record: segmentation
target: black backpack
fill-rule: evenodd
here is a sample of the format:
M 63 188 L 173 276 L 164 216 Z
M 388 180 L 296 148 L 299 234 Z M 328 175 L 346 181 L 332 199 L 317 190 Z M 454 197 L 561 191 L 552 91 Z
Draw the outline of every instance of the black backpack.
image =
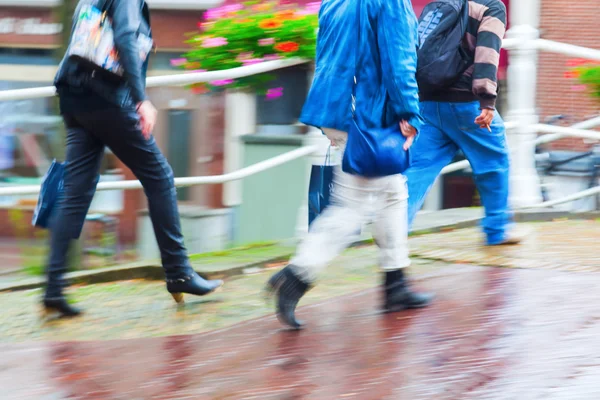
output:
M 417 72 L 416 76 L 420 93 L 432 93 L 452 86 L 473 62 L 462 44 L 466 31 L 469 18 L 469 9 L 468 0 L 438 0 L 430 3 L 425 7 L 419 19 L 418 34 L 419 38 Z

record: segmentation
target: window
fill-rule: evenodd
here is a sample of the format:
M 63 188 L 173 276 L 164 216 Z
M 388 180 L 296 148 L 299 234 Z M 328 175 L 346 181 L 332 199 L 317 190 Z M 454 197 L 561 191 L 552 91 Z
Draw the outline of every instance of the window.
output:
M 34 65 L 58 65 L 58 61 L 55 59 L 53 50 L 45 49 L 32 49 L 10 48 L 0 48 L 0 64 Z

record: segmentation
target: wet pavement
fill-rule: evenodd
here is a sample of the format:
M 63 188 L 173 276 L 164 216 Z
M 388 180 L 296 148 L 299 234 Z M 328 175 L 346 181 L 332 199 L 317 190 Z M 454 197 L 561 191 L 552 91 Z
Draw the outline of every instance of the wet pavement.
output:
M 508 269 L 417 259 L 412 268 L 416 288 L 434 291 L 438 297 L 430 308 L 394 314 L 379 313 L 380 294 L 375 266 L 377 251 L 372 247 L 352 249 L 326 270 L 321 283 L 304 299 L 298 315 L 309 324 L 306 330 L 299 332 L 284 331 L 260 298 L 259 288 L 268 276 L 264 273 L 228 280 L 224 292 L 179 308 L 171 304 L 160 283 L 126 282 L 75 288 L 73 297 L 89 312 L 82 320 L 40 324 L 33 315 L 39 291 L 0 294 L 4 309 L 0 317 L 0 399 L 250 399 L 283 400 L 299 399 L 486 400 L 596 400 L 600 398 L 600 294 L 600 256 L 597 251 L 598 221 L 564 222 L 530 225 L 531 234 L 522 246 L 487 249 L 477 245 L 478 230 L 470 229 L 418 237 L 410 242 L 415 253 L 443 260 L 479 260 L 485 264 L 503 263 Z
M 339 399 L 600 399 L 600 310 L 597 306 L 600 276 L 595 274 L 456 266 L 442 269 L 417 283 L 418 287 L 438 292 L 438 299 L 431 308 L 395 314 L 380 314 L 377 310 L 379 291 L 372 289 L 304 307 L 299 313 L 310 325 L 302 332 L 283 331 L 273 317 L 265 317 L 204 334 L 130 340 L 45 342 L 1 346 L 0 385 L 5 399 Z

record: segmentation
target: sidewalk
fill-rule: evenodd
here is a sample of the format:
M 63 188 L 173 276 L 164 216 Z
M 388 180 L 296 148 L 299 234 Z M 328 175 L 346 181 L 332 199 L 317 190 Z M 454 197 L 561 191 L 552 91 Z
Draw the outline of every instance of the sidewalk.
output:
M 249 268 L 227 278 L 223 292 L 206 298 L 188 298 L 189 304 L 174 313 L 176 309 L 162 281 L 130 280 L 103 284 L 74 286 L 72 298 L 90 313 L 78 323 L 63 322 L 43 326 L 38 323 L 36 312 L 41 289 L 22 292 L 0 293 L 0 301 L 3 305 L 3 311 L 0 315 L 0 340 L 90 340 L 195 333 L 224 327 L 236 322 L 270 313 L 272 307 L 266 305 L 261 296 L 261 289 L 274 268 L 282 267 L 283 263 L 274 263 L 265 268 Z M 457 265 L 469 264 L 557 271 L 600 272 L 597 241 L 600 236 L 600 221 L 560 221 L 551 223 L 534 223 L 522 225 L 532 230 L 529 237 L 522 245 L 509 247 L 484 247 L 479 244 L 479 230 L 475 228 L 420 236 L 409 239 L 413 258 L 412 273 L 420 276 L 431 274 L 452 274 Z M 376 266 L 378 251 L 374 245 L 350 249 L 325 271 L 320 285 L 308 295 L 307 302 L 316 302 L 376 286 L 379 279 Z M 261 257 L 267 254 L 272 257 L 288 254 L 290 249 L 268 247 L 247 252 L 243 262 L 251 262 L 251 256 Z M 221 257 L 201 256 L 203 269 L 209 270 L 214 259 L 235 260 L 234 256 L 225 254 Z M 216 265 L 215 270 L 217 274 L 224 265 Z
M 256 244 L 239 249 L 235 249 L 209 254 L 192 255 L 191 259 L 195 268 L 206 277 L 214 279 L 261 271 L 262 267 L 282 264 L 293 254 L 295 245 L 292 241 L 288 243 L 278 243 Z M 163 272 L 159 260 L 155 262 L 136 262 L 101 268 L 84 268 L 68 275 L 74 284 L 87 284 L 108 282 L 131 279 L 144 279 L 159 280 L 163 279 Z M 465 208 L 419 213 L 414 224 L 412 234 L 416 236 L 476 226 L 483 212 L 478 208 Z M 44 277 L 34 277 L 23 272 L 22 267 L 10 270 L 5 262 L 0 269 L 0 291 L 21 290 L 41 287 L 44 283 Z M 13 242 L 0 242 L 0 251 L 8 249 L 5 257 L 10 260 L 21 257 L 27 261 L 25 265 L 34 264 L 35 269 L 43 269 L 45 258 L 39 255 L 46 253 L 45 243 L 38 243 L 29 247 Z M 550 221 L 563 217 L 573 221 L 597 219 L 600 214 L 573 214 L 544 210 L 532 210 L 516 214 L 517 221 Z M 468 242 L 478 246 L 478 240 L 475 236 L 477 231 L 472 230 Z M 423 253 L 420 248 L 417 253 L 424 257 L 439 258 L 434 254 L 427 252 Z M 487 264 L 486 260 L 481 261 L 477 258 L 467 257 L 464 261 Z M 370 241 L 371 237 L 368 231 L 363 234 L 363 240 Z M 463 256 L 449 259 L 451 261 L 463 261 Z M 15 249 L 21 253 L 15 255 Z
M 525 224 L 532 232 L 524 244 L 512 247 L 483 248 L 477 243 L 479 232 L 474 228 L 420 236 L 410 239 L 415 256 L 411 272 L 417 288 L 435 291 L 438 297 L 430 309 L 383 315 L 378 312 L 380 275 L 376 269 L 377 250 L 373 245 L 350 249 L 323 273 L 322 280 L 303 300 L 298 315 L 309 323 L 305 332 L 284 332 L 272 314 L 272 304 L 265 304 L 260 292 L 271 271 L 228 278 L 223 291 L 205 298 L 190 298 L 182 308 L 175 305 L 161 283 L 136 280 L 75 287 L 72 296 L 88 312 L 80 320 L 41 322 L 36 315 L 40 290 L 0 294 L 3 311 L 0 315 L 0 387 L 9 399 L 51 398 L 272 399 L 376 399 L 503 400 L 507 399 L 590 400 L 600 399 L 600 340 L 600 309 L 596 306 L 600 281 L 600 258 L 597 254 L 600 224 L 597 220 Z M 483 267 L 466 263 L 501 265 L 511 268 Z

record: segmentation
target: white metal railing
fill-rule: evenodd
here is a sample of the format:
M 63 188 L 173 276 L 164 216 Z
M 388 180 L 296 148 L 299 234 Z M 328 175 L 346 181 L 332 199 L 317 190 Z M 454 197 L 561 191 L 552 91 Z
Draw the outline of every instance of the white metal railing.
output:
M 584 59 L 595 60 L 600 60 L 600 50 L 583 47 L 560 42 L 552 41 L 544 39 L 537 39 L 522 41 L 521 39 L 513 38 L 507 38 L 503 40 L 503 48 L 510 50 L 516 49 L 525 46 L 548 52 L 561 54 Z
M 186 73 L 165 76 L 151 77 L 147 79 L 147 87 L 187 85 L 195 83 L 244 77 L 301 64 L 309 61 L 302 59 L 286 59 L 266 62 L 227 70 L 206 72 Z M 316 146 L 306 146 L 301 148 L 228 174 L 216 176 L 184 177 L 176 178 L 175 182 L 177 187 L 207 184 L 225 183 L 238 180 L 308 155 L 317 150 Z M 521 47 L 532 47 L 537 49 L 589 59 L 600 60 L 600 50 L 593 49 L 540 39 L 522 41 L 514 38 L 504 40 L 503 46 L 509 50 Z M 600 117 L 568 127 L 563 127 L 541 124 L 535 124 L 530 128 L 536 131 L 550 134 L 537 137 L 536 144 L 545 143 L 565 137 L 580 137 L 595 140 L 600 140 L 600 133 L 587 129 L 600 125 Z M 23 100 L 37 98 L 51 97 L 56 94 L 54 86 L 36 88 L 0 91 L 0 101 Z M 40 185 L 20 186 L 0 187 L 0 196 L 27 195 L 33 195 L 39 193 Z M 561 199 L 523 208 L 547 207 L 568 202 L 599 193 L 600 189 L 596 187 Z M 142 188 L 139 181 L 99 182 L 97 190 L 125 190 Z M 469 167 L 469 162 L 465 160 L 446 166 L 442 171 L 442 175 Z M 509 121 L 505 125 L 508 130 L 516 128 L 516 123 Z
M 148 77 L 147 82 L 147 87 L 173 86 L 194 84 L 194 83 L 215 81 L 220 80 L 241 78 L 306 63 L 309 61 L 298 58 L 289 58 L 291 59 L 269 61 L 261 63 L 225 70 L 205 72 L 197 72 L 183 73 L 172 75 Z M 56 91 L 53 86 L 45 87 L 0 91 L 0 101 L 24 100 L 38 98 L 44 98 L 56 96 Z
M 535 140 L 535 144 L 542 144 L 554 141 L 567 137 L 577 137 L 595 140 L 600 140 L 600 132 L 588 130 L 588 129 L 600 126 L 600 117 L 595 117 L 595 118 L 575 124 L 570 127 L 564 127 L 542 124 L 537 124 L 532 127 L 540 133 L 551 133 L 549 134 L 540 136 Z M 441 174 L 446 174 L 468 168 L 471 164 L 466 160 L 462 160 L 451 164 L 442 169 Z M 514 128 L 516 124 L 509 122 L 505 124 L 507 130 Z
M 541 133 L 549 133 L 549 134 L 541 136 L 536 139 L 536 144 L 542 144 L 551 142 L 566 137 L 577 137 L 595 140 L 600 140 L 600 132 L 588 130 L 600 125 L 600 116 L 574 125 L 570 127 L 565 127 L 542 124 L 535 125 L 536 130 Z
M 184 177 L 175 178 L 175 187 L 185 187 L 197 185 L 214 184 L 220 184 L 240 180 L 250 176 L 306 156 L 311 154 L 318 150 L 318 146 L 305 146 L 300 148 L 274 157 L 233 172 L 221 175 L 210 176 Z M 14 185 L 16 186 L 0 187 L 0 196 L 31 195 L 39 194 L 40 189 L 40 185 Z M 97 191 L 114 190 L 129 190 L 142 188 L 141 182 L 135 180 L 129 181 L 103 182 L 97 184 Z
M 547 201 L 538 204 L 519 207 L 518 206 L 517 210 L 522 210 L 542 208 L 547 208 L 571 202 L 577 200 L 596 195 L 600 194 L 600 185 L 592 188 L 581 191 L 555 200 Z

